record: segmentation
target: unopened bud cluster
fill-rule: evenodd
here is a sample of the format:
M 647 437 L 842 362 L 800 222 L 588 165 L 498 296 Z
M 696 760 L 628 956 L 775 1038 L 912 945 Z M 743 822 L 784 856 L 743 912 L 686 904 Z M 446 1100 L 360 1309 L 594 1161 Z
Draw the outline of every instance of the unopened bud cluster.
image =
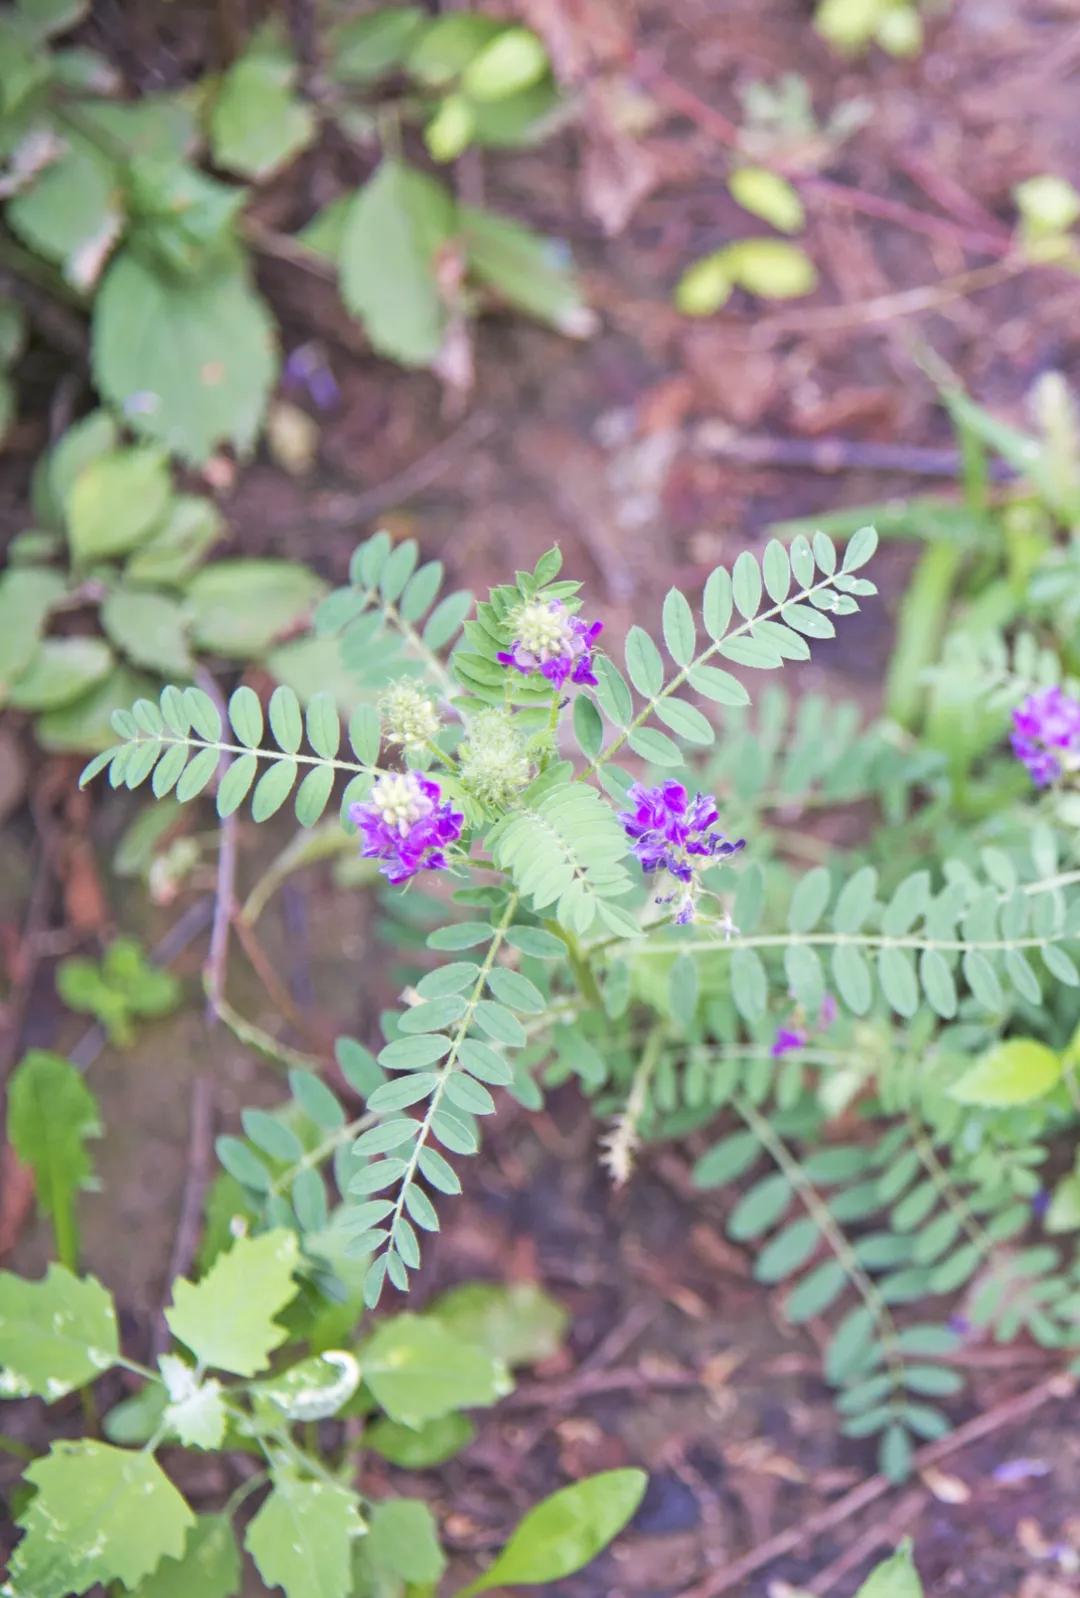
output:
M 433 738 L 440 728 L 438 713 L 428 696 L 406 679 L 391 683 L 379 698 L 378 707 L 388 741 L 405 746 L 420 746 Z
M 459 775 L 464 787 L 486 806 L 504 810 L 517 798 L 532 777 L 532 767 L 527 751 L 510 714 L 500 709 L 493 708 L 479 712 L 472 721 L 469 736 L 458 751 Z

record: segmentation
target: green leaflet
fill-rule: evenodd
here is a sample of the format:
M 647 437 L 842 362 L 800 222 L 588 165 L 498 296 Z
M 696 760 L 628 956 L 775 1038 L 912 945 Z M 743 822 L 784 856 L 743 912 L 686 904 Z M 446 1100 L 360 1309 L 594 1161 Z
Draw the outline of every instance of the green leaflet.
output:
M 195 1521 L 190 1509 L 150 1454 L 119 1449 L 103 1443 L 84 1440 L 54 1443 L 48 1455 L 30 1464 L 24 1475 L 38 1490 L 18 1519 L 25 1533 L 12 1558 L 9 1577 L 13 1598 L 61 1598 L 99 1582 L 106 1585 L 118 1579 L 131 1588 L 153 1572 L 164 1557 L 177 1558 L 183 1553 L 186 1534 Z

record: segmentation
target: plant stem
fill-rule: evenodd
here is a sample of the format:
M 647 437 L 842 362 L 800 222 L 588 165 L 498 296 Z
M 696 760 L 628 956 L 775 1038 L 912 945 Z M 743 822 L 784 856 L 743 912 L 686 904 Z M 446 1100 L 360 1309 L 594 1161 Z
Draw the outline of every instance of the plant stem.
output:
M 515 891 L 509 895 L 503 915 L 496 927 L 486 955 L 466 1004 L 466 1008 L 456 1027 L 450 1049 L 439 1075 L 439 1081 L 432 1091 L 420 1128 L 413 1141 L 413 1148 L 405 1171 L 402 1176 L 394 1209 L 388 1220 L 390 1246 L 393 1246 L 394 1231 L 402 1217 L 406 1194 L 415 1177 L 420 1155 L 430 1136 L 433 1119 L 439 1108 L 449 1077 L 456 1067 L 458 1054 L 472 1020 L 518 904 L 519 895 Z

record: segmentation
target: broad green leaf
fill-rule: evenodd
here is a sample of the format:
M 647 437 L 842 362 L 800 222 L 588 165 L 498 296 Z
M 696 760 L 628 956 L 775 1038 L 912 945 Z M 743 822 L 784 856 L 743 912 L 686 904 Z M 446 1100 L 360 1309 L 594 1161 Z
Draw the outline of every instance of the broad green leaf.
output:
M 75 700 L 40 714 L 34 728 L 38 742 L 46 749 L 97 752 L 116 744 L 116 736 L 111 717 L 117 710 L 127 710 L 137 699 L 153 697 L 158 687 L 154 680 L 123 665 L 119 665 Z
M 522 1282 L 505 1285 L 494 1283 L 469 1283 L 443 1293 L 428 1307 L 426 1314 L 465 1342 L 478 1345 L 511 1368 L 539 1363 L 555 1355 L 562 1345 L 568 1322 L 566 1309 L 535 1284 Z
M 365 1445 L 402 1469 L 424 1469 L 444 1462 L 458 1453 L 472 1441 L 475 1435 L 475 1428 L 466 1416 L 451 1412 L 416 1429 L 382 1418 L 367 1427 L 364 1433 Z
M 406 1313 L 383 1323 L 358 1352 L 363 1379 L 374 1399 L 391 1419 L 415 1427 L 460 1409 L 492 1404 L 512 1387 L 504 1363 L 479 1347 L 446 1330 L 439 1322 Z
M 502 21 L 474 10 L 443 15 L 426 27 L 412 45 L 407 62 L 409 75 L 429 86 L 442 87 L 458 77 L 470 63 L 506 27 Z
M 462 87 L 466 95 L 475 101 L 500 100 L 528 88 L 548 71 L 548 57 L 541 40 L 530 29 L 518 26 L 504 28 L 468 62 L 462 74 Z
M 364 1567 L 369 1568 L 377 1575 L 388 1575 L 410 1584 L 435 1584 L 445 1570 L 446 1560 L 439 1541 L 437 1524 L 428 1505 L 419 1499 L 399 1498 L 383 1500 L 372 1506 L 367 1534 L 358 1549 Z
M 477 1580 L 460 1590 L 456 1598 L 464 1598 L 497 1587 L 540 1584 L 557 1581 L 582 1568 L 607 1546 L 633 1516 L 645 1492 L 647 1477 L 643 1470 L 627 1469 L 604 1472 L 580 1481 L 549 1496 L 525 1516 L 494 1563 Z
M 185 595 L 191 616 L 192 640 L 199 648 L 234 659 L 248 659 L 262 656 L 279 636 L 304 622 L 324 590 L 324 584 L 305 565 L 276 559 L 241 559 L 216 562 L 194 575 Z
M 55 1442 L 48 1455 L 31 1463 L 24 1477 L 37 1491 L 17 1520 L 26 1533 L 12 1556 L 8 1590 L 13 1598 L 66 1598 L 73 1592 L 85 1592 L 97 1582 L 107 1587 L 117 1579 L 130 1589 L 154 1571 L 164 1557 L 179 1558 L 195 1516 L 152 1456 L 85 1439 Z
M 78 474 L 65 501 L 68 536 L 74 562 L 84 566 L 130 552 L 149 534 L 166 510 L 172 488 L 164 455 L 157 448 L 137 446 L 106 453 L 90 463 Z
M 960 1102 L 989 1107 L 1007 1107 L 1041 1098 L 1055 1087 L 1063 1073 L 1063 1062 L 1059 1055 L 1044 1044 L 1032 1039 L 1013 1038 L 996 1045 L 980 1058 L 950 1089 L 950 1096 Z
M 346 1598 L 352 1589 L 351 1570 L 353 1541 L 364 1532 L 357 1495 L 344 1487 L 321 1480 L 304 1479 L 294 1473 L 281 1470 L 274 1473 L 273 1488 L 248 1527 L 244 1542 L 264 1582 L 271 1587 L 282 1586 L 287 1598 Z
M 243 452 L 251 448 L 258 431 L 277 365 L 273 325 L 262 300 L 254 293 L 238 257 L 217 271 L 185 277 L 163 275 L 126 248 L 109 267 L 95 302 L 93 317 L 93 370 L 99 388 L 135 432 L 158 441 L 174 453 L 197 464 L 205 461 L 220 444 L 231 443 Z
M 313 110 L 293 93 L 294 65 L 283 49 L 269 49 L 258 39 L 228 70 L 223 78 L 210 115 L 211 148 L 216 165 L 249 178 L 263 179 L 287 164 L 310 143 L 316 129 Z
M 9 700 L 15 708 L 32 712 L 53 710 L 69 706 L 107 678 L 113 664 L 112 652 L 103 640 L 90 637 L 48 638 L 39 646 L 28 667 L 11 686 Z
M 240 1591 L 242 1573 L 240 1552 L 229 1519 L 223 1515 L 199 1515 L 189 1531 L 181 1556 L 163 1559 L 154 1572 L 139 1585 L 134 1598 L 234 1598 Z
M 137 666 L 141 666 L 174 680 L 189 681 L 195 670 L 186 637 L 186 617 L 184 608 L 177 600 L 149 591 L 119 588 L 108 593 L 101 609 L 101 624 L 113 644 Z
M 270 1352 L 284 1341 L 288 1333 L 273 1319 L 293 1298 L 299 1289 L 293 1275 L 299 1258 L 295 1234 L 278 1229 L 253 1237 L 240 1237 L 226 1254 L 221 1254 L 197 1284 L 182 1279 L 173 1284 L 173 1306 L 164 1312 L 172 1334 L 192 1351 L 204 1365 L 251 1377 L 268 1364 Z
M 805 211 L 798 193 L 790 183 L 778 174 L 764 167 L 739 167 L 729 175 L 728 185 L 734 199 L 745 209 L 767 221 L 784 233 L 797 233 L 805 223 Z
M 424 365 L 432 362 L 442 346 L 446 316 L 436 277 L 436 255 L 453 230 L 453 204 L 447 191 L 434 180 L 396 160 L 384 159 L 375 174 L 355 196 L 344 232 L 340 260 L 342 294 L 348 308 L 362 320 L 375 350 L 407 365 Z
M 403 62 L 428 19 L 420 6 L 405 5 L 389 7 L 347 20 L 334 30 L 330 37 L 330 54 L 329 69 L 333 76 L 347 82 L 369 83 Z
M 859 1589 L 856 1598 L 923 1598 L 923 1587 L 914 1564 L 910 1541 L 906 1540 L 889 1559 L 878 1565 Z
M 119 201 L 119 188 L 116 170 L 93 144 L 68 131 L 60 157 L 45 165 L 32 183 L 8 202 L 4 216 L 15 232 L 33 251 L 60 266 L 65 279 L 81 292 L 91 289 L 111 248 L 121 232 L 124 220 Z
M 551 240 L 541 237 L 514 220 L 464 205 L 458 213 L 470 271 L 513 307 L 554 327 L 566 336 L 584 337 L 595 327 L 595 316 L 585 304 L 577 278 L 566 263 L 563 251 Z
M 65 583 L 58 573 L 35 568 L 10 568 L 0 576 L 0 703 L 4 702 L 10 685 L 29 665 L 38 647 L 50 608 L 65 592 Z
M 115 1363 L 119 1345 L 113 1300 L 107 1290 L 91 1276 L 80 1280 L 62 1265 L 51 1264 L 44 1278 L 32 1280 L 5 1273 L 0 1274 L 0 1396 L 10 1399 L 34 1394 L 51 1403 L 93 1380 Z
M 210 548 L 224 533 L 224 519 L 212 501 L 197 495 L 180 494 L 172 496 L 164 516 L 129 557 L 125 564 L 125 575 L 134 583 L 173 585 L 183 583 L 197 568 Z
M 98 1105 L 80 1073 L 64 1057 L 35 1049 L 24 1058 L 12 1076 L 9 1087 L 7 1130 L 14 1153 L 34 1172 L 35 1191 L 40 1209 L 53 1219 L 58 1252 L 67 1265 L 74 1267 L 77 1252 L 73 1205 L 74 1194 L 91 1184 L 92 1168 L 85 1141 L 100 1136 Z

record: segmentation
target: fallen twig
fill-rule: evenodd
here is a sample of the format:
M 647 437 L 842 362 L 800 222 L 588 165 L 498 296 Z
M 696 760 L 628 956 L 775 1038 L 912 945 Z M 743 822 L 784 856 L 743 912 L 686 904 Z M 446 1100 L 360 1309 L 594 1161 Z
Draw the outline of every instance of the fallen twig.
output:
M 201 1227 L 203 1202 L 208 1181 L 212 1145 L 214 1100 L 212 1078 L 201 1073 L 193 1081 L 191 1094 L 186 1172 L 178 1219 L 165 1280 L 167 1290 L 176 1279 L 186 1275 L 193 1259 Z M 167 1350 L 171 1335 L 162 1309 L 155 1321 L 151 1341 L 154 1358 Z
M 699 425 L 693 441 L 703 453 L 747 464 L 811 470 L 827 474 L 847 470 L 863 470 L 899 473 L 952 480 L 962 476 L 961 454 L 955 449 L 856 440 L 834 437 L 811 439 L 772 436 L 759 433 L 742 433 L 724 423 L 709 422 Z M 994 476 L 1011 478 L 1016 474 L 1002 464 Z

